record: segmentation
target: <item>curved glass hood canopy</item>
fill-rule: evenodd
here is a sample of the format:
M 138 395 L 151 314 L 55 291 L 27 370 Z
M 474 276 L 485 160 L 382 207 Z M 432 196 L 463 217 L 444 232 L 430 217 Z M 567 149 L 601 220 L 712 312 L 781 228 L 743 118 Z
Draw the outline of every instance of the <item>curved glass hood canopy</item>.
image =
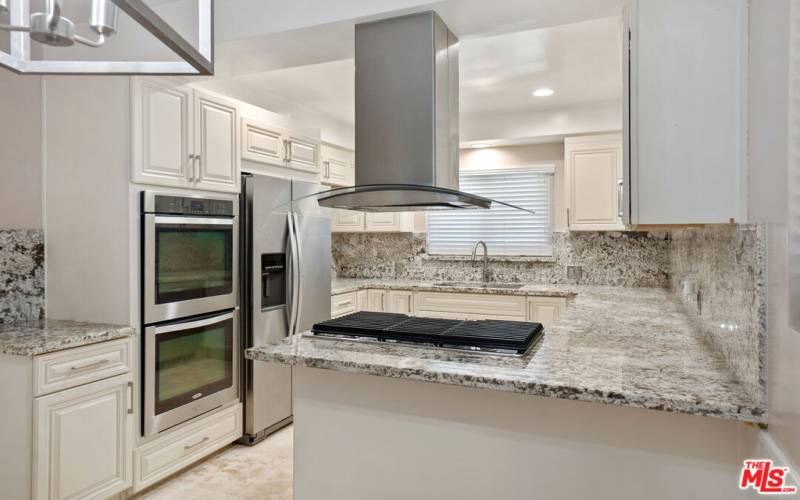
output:
M 341 209 L 368 212 L 407 212 L 458 209 L 490 209 L 495 204 L 501 205 L 535 215 L 532 210 L 498 200 L 453 190 L 418 185 L 384 184 L 346 187 L 326 190 L 293 199 L 289 202 L 274 207 L 273 213 L 291 214 L 315 216 L 329 216 L 328 209 Z

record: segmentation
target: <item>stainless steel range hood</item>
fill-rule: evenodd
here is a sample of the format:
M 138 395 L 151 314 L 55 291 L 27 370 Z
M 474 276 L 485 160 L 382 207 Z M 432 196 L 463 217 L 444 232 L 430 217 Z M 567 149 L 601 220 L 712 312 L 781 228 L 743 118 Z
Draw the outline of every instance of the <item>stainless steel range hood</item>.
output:
M 459 191 L 458 41 L 435 12 L 430 11 L 355 25 L 355 105 L 356 187 L 332 190 L 318 196 L 320 206 L 367 211 L 401 211 L 449 208 L 490 208 L 491 200 Z

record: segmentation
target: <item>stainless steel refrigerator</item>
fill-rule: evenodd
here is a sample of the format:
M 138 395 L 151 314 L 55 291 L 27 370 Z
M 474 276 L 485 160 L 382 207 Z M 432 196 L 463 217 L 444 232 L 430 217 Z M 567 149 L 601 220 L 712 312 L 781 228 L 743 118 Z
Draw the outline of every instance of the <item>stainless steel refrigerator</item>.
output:
M 286 337 L 309 330 L 314 323 L 330 318 L 331 234 L 329 217 L 316 213 L 285 213 L 289 202 L 320 191 L 320 184 L 294 181 L 263 175 L 244 173 L 242 177 L 241 210 L 241 308 L 243 348 L 283 341 Z M 292 421 L 292 373 L 291 366 L 257 361 L 244 360 L 242 364 L 244 415 L 244 435 L 240 442 L 254 444 Z

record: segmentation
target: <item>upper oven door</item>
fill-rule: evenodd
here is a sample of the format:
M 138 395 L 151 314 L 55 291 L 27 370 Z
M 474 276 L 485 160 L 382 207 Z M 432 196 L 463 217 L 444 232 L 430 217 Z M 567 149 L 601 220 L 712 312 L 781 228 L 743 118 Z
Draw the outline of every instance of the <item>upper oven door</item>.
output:
M 235 308 L 238 283 L 238 226 L 236 218 L 224 218 L 169 216 L 153 214 L 144 214 L 144 260 L 143 265 L 144 317 L 147 324 L 228 309 Z

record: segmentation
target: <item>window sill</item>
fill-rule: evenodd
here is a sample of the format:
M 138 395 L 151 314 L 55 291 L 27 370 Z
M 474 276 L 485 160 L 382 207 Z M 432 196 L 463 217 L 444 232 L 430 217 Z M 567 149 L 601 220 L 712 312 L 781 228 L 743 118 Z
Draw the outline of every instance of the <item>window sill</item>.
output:
M 551 263 L 556 263 L 556 256 L 537 256 L 533 255 L 529 256 L 521 256 L 489 255 L 487 259 L 491 262 L 528 262 Z M 437 261 L 471 261 L 472 257 L 468 255 L 451 255 L 429 254 L 423 257 L 424 260 Z M 475 260 L 483 260 L 483 255 L 479 253 Z

